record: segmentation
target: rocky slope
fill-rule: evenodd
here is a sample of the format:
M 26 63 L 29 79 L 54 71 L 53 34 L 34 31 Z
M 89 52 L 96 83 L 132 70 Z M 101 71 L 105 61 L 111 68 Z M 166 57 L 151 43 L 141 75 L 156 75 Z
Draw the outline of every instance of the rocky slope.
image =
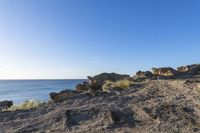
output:
M 185 133 L 200 132 L 200 81 L 199 74 L 200 70 L 198 65 L 191 65 L 184 68 L 180 68 L 177 70 L 169 68 L 154 68 L 152 72 L 139 72 L 133 78 L 125 75 L 121 76 L 117 75 L 117 79 L 115 78 L 116 74 L 106 74 L 106 73 L 92 77 L 89 77 L 89 81 L 79 85 L 77 85 L 77 91 L 63 91 L 59 93 L 51 93 L 50 96 L 54 102 L 38 108 L 25 111 L 5 112 L 0 112 L 0 133 L 19 133 L 23 132 L 28 133 L 44 133 L 48 132 L 55 133 L 95 133 L 136 133 Z M 135 83 L 126 89 L 120 89 L 110 88 L 114 91 L 107 92 L 103 92 L 102 87 L 106 80 L 110 80 L 114 82 L 118 80 L 123 80 L 126 79 Z

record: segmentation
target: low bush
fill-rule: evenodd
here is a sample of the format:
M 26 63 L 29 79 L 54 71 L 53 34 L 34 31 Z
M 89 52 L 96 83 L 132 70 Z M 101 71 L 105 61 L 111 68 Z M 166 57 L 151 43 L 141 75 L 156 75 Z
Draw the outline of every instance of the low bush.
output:
M 116 88 L 127 89 L 132 85 L 134 84 L 133 81 L 127 80 L 129 79 L 123 79 L 125 80 L 121 80 L 114 82 L 110 81 L 106 81 L 106 82 L 103 86 L 103 88 L 102 86 L 103 91 L 108 91 L 113 88 L 113 89 Z
M 23 110 L 27 110 L 37 108 L 43 106 L 45 103 L 38 101 L 32 100 L 28 100 L 24 102 L 23 103 L 14 105 L 7 109 L 3 110 L 4 111 L 12 111 Z

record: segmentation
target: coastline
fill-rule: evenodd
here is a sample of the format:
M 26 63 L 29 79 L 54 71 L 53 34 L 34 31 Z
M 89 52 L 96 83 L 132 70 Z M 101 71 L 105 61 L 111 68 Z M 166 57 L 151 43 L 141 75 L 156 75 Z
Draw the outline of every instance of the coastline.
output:
M 175 69 L 169 67 L 159 68 L 153 68 L 152 71 L 138 71 L 135 76 L 113 73 L 103 73 L 92 77 L 88 76 L 88 80 L 76 85 L 76 90 L 64 90 L 58 93 L 54 91 L 48 95 L 52 99 L 48 103 L 42 104 L 28 102 L 15 110 L 10 111 L 8 105 L 0 114 L 0 132 L 53 132 L 66 133 L 64 132 L 88 133 L 99 132 L 97 133 L 112 132 L 131 132 L 144 132 L 153 133 L 157 132 L 166 133 L 174 133 L 181 132 L 185 133 L 200 132 L 200 98 L 200 65 L 197 64 L 180 67 Z M 9 102 L 9 106 L 12 107 L 12 106 Z
M 0 101 L 5 100 L 12 100 L 13 102 L 18 104 L 26 101 L 27 100 L 35 100 L 44 101 L 48 102 L 49 98 L 49 96 L 48 94 L 54 91 L 58 92 L 64 89 L 74 89 L 76 85 L 77 84 L 82 82 L 86 80 L 78 80 L 80 79 L 72 80 L 73 79 L 67 80 L 59 80 L 55 79 L 57 80 L 0 80 Z

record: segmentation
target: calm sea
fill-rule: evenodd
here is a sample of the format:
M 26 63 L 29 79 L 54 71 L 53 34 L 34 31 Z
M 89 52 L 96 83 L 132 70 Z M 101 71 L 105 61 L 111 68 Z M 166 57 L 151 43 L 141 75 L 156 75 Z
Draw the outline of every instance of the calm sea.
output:
M 48 101 L 49 99 L 49 93 L 54 92 L 58 92 L 65 89 L 74 89 L 77 84 L 82 82 L 85 80 L 80 80 L 76 79 L 78 80 L 0 80 L 0 101 L 5 100 L 11 100 L 15 103 L 20 103 L 26 100 L 33 99 L 33 100 Z

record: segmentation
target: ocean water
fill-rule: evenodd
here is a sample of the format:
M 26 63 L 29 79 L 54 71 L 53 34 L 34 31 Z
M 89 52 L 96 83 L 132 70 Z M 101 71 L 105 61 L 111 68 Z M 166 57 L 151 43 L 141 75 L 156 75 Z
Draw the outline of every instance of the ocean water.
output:
M 65 89 L 74 89 L 77 84 L 82 82 L 85 80 L 81 80 L 77 79 L 78 80 L 0 80 L 0 101 L 5 100 L 12 100 L 15 104 L 23 102 L 23 101 L 33 99 L 31 100 L 48 101 L 49 99 L 49 93 L 54 92 L 58 92 Z

